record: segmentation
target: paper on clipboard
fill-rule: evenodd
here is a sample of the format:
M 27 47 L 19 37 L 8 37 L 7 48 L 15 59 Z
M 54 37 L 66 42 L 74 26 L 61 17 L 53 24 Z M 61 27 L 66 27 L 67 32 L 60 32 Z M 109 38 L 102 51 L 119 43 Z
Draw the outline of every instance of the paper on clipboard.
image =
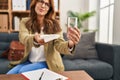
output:
M 40 35 L 41 38 L 44 39 L 45 42 L 48 42 L 52 40 L 56 39 L 60 37 L 60 35 L 56 34 L 43 34 L 45 35 Z
M 26 77 L 27 78 L 29 79 L 27 80 L 39 80 L 39 79 L 41 75 L 43 71 L 44 73 L 44 75 L 43 75 L 41 80 L 59 80 L 60 77 L 61 79 L 62 80 L 67 80 L 68 78 L 59 74 L 45 68 L 43 69 L 35 70 L 22 73 L 22 75 Z

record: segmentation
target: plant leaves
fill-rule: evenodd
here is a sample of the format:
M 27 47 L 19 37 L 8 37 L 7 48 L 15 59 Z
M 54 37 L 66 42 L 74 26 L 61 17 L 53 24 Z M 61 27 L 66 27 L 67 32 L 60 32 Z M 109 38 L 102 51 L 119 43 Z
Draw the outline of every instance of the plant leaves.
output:
M 77 23 L 78 27 L 78 28 L 82 28 L 83 26 L 82 27 L 82 22 L 86 20 L 92 16 L 94 16 L 96 12 L 95 11 L 89 12 L 87 12 L 82 14 L 79 12 L 68 11 L 67 13 L 68 17 L 77 17 L 78 19 L 78 25 Z

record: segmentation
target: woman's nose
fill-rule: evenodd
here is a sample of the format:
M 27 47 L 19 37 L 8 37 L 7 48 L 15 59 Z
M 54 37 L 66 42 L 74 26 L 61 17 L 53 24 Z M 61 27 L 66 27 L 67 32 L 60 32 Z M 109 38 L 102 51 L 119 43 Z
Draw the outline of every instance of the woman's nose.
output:
M 45 7 L 46 6 L 44 2 L 42 5 L 42 7 Z

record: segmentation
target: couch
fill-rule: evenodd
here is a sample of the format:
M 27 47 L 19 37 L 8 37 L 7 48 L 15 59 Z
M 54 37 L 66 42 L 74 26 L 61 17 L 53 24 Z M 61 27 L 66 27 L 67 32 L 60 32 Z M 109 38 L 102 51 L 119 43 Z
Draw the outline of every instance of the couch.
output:
M 120 67 L 119 69 L 120 65 L 120 45 L 107 44 L 101 43 L 95 43 L 95 50 L 96 48 L 98 58 L 83 59 L 81 58 L 71 59 L 67 57 L 63 56 L 62 55 L 63 62 L 65 66 L 65 70 L 67 71 L 72 70 L 85 70 L 90 76 L 94 78 L 94 80 L 120 80 Z M 4 74 L 9 70 L 11 70 L 8 67 L 9 61 L 8 59 L 1 57 L 1 53 L 6 50 L 9 46 L 9 45 L 12 40 L 18 40 L 18 33 L 10 33 L 10 34 L 8 33 L 0 32 L 0 74 Z

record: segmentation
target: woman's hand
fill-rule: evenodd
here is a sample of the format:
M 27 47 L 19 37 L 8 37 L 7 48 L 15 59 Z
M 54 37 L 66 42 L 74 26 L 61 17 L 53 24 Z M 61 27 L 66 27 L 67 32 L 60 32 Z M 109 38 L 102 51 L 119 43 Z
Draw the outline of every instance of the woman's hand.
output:
M 44 39 L 42 39 L 40 38 L 40 34 L 36 33 L 35 34 L 34 38 L 37 43 L 41 45 L 45 44 Z
M 67 35 L 68 41 L 69 39 L 68 44 L 69 48 L 73 47 L 74 45 L 78 44 L 79 41 L 81 36 L 80 31 L 78 28 L 73 28 L 69 27 L 68 30 Z

